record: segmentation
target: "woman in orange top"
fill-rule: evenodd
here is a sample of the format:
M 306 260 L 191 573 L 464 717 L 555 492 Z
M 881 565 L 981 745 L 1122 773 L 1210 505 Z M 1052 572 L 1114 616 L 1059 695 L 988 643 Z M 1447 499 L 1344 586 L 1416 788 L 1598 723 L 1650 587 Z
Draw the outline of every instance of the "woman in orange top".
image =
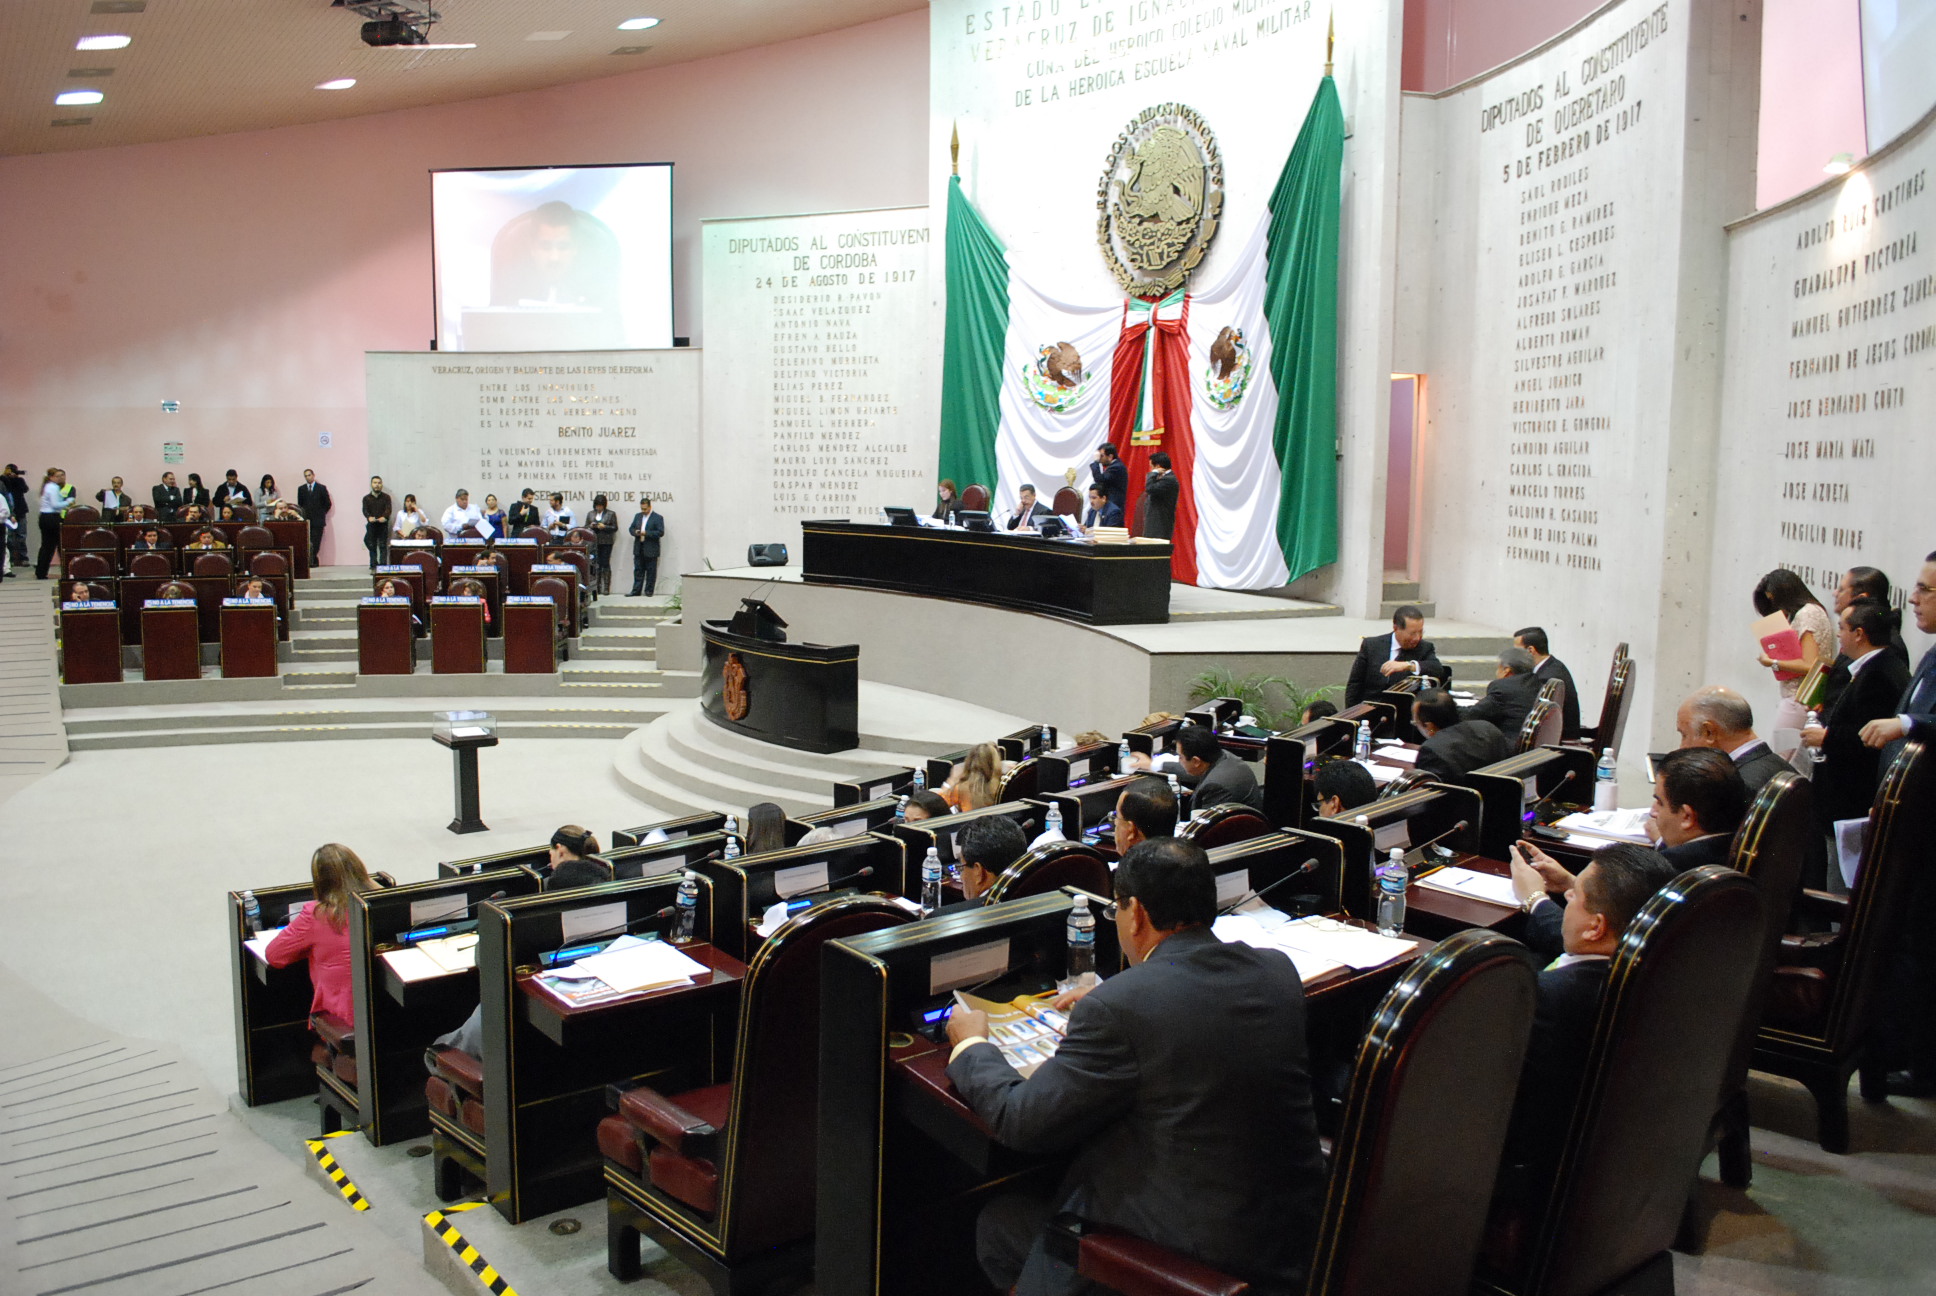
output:
M 940 791 L 940 795 L 958 812 L 979 809 L 998 803 L 1004 771 L 1004 763 L 998 744 L 982 743 L 972 748 L 956 773 Z

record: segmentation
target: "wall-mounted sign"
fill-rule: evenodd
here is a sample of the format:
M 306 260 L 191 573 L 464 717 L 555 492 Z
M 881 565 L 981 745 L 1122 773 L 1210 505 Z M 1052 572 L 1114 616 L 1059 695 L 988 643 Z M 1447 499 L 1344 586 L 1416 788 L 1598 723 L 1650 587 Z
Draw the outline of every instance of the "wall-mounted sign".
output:
M 175 400 L 163 400 L 161 403 L 161 411 L 167 414 L 174 414 L 180 412 L 180 402 Z
M 165 441 L 163 445 L 163 461 L 168 464 L 178 464 L 184 462 L 184 443 L 177 441 Z

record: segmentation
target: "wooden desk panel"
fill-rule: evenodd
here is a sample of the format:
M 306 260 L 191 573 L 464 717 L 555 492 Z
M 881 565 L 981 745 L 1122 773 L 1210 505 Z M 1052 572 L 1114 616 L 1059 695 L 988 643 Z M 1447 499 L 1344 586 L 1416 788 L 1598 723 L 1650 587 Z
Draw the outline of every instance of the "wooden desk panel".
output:
M 229 600 L 221 609 L 220 669 L 223 678 L 249 678 L 272 677 L 277 674 L 278 615 L 272 602 Z
M 430 613 L 433 673 L 483 673 L 486 668 L 485 634 L 482 602 L 474 598 L 451 600 L 441 596 L 432 602 Z
M 557 614 L 553 600 L 547 598 L 529 601 L 513 594 L 503 610 L 504 666 L 507 674 L 537 673 L 550 674 L 558 671 L 556 620 Z
M 415 643 L 412 609 L 407 599 L 394 602 L 360 602 L 358 608 L 358 673 L 369 675 L 408 675 L 414 673 Z
M 150 680 L 201 679 L 198 608 L 184 600 L 151 601 L 142 613 L 142 637 L 143 679 Z M 169 606 L 155 606 L 164 602 Z
M 61 662 L 62 682 L 67 684 L 118 683 L 122 681 L 120 611 L 114 604 L 63 605 L 60 617 Z

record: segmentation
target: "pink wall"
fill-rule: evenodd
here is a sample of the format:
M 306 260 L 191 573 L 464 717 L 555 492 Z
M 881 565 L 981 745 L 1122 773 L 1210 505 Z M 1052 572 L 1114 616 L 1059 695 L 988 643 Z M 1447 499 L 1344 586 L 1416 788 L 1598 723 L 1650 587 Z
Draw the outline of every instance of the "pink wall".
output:
M 1859 161 L 1866 153 L 1859 0 L 1764 0 L 1756 205 L 1761 209 L 1776 204 L 1827 180 L 1823 167 L 1836 153 L 1846 152 Z
M 432 168 L 624 161 L 675 162 L 675 332 L 700 345 L 699 221 L 705 218 L 922 204 L 927 191 L 927 16 L 917 12 L 834 33 L 708 60 L 529 93 L 305 126 L 121 148 L 0 159 L 0 427 L 0 460 L 17 460 L 35 484 L 50 463 L 65 467 L 85 498 L 118 472 L 140 499 L 162 470 L 162 442 L 185 441 L 186 462 L 212 486 L 232 466 L 252 485 L 268 470 L 287 493 L 314 466 L 337 500 L 324 562 L 362 561 L 355 507 L 368 475 L 363 352 L 426 349 L 432 330 L 428 175 Z M 180 400 L 182 413 L 162 414 L 162 399 Z
M 1564 31 L 1605 4 L 1607 0 L 1405 0 L 1402 76 L 1402 90 L 1430 93 L 1458 84 L 1523 54 Z

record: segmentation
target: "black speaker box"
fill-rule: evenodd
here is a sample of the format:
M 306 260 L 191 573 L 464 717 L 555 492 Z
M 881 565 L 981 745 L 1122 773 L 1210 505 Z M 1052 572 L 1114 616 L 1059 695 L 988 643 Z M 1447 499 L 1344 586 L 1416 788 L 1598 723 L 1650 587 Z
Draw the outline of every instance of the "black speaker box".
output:
M 788 549 L 784 543 L 750 544 L 748 551 L 748 565 L 758 567 L 787 566 L 789 560 Z

